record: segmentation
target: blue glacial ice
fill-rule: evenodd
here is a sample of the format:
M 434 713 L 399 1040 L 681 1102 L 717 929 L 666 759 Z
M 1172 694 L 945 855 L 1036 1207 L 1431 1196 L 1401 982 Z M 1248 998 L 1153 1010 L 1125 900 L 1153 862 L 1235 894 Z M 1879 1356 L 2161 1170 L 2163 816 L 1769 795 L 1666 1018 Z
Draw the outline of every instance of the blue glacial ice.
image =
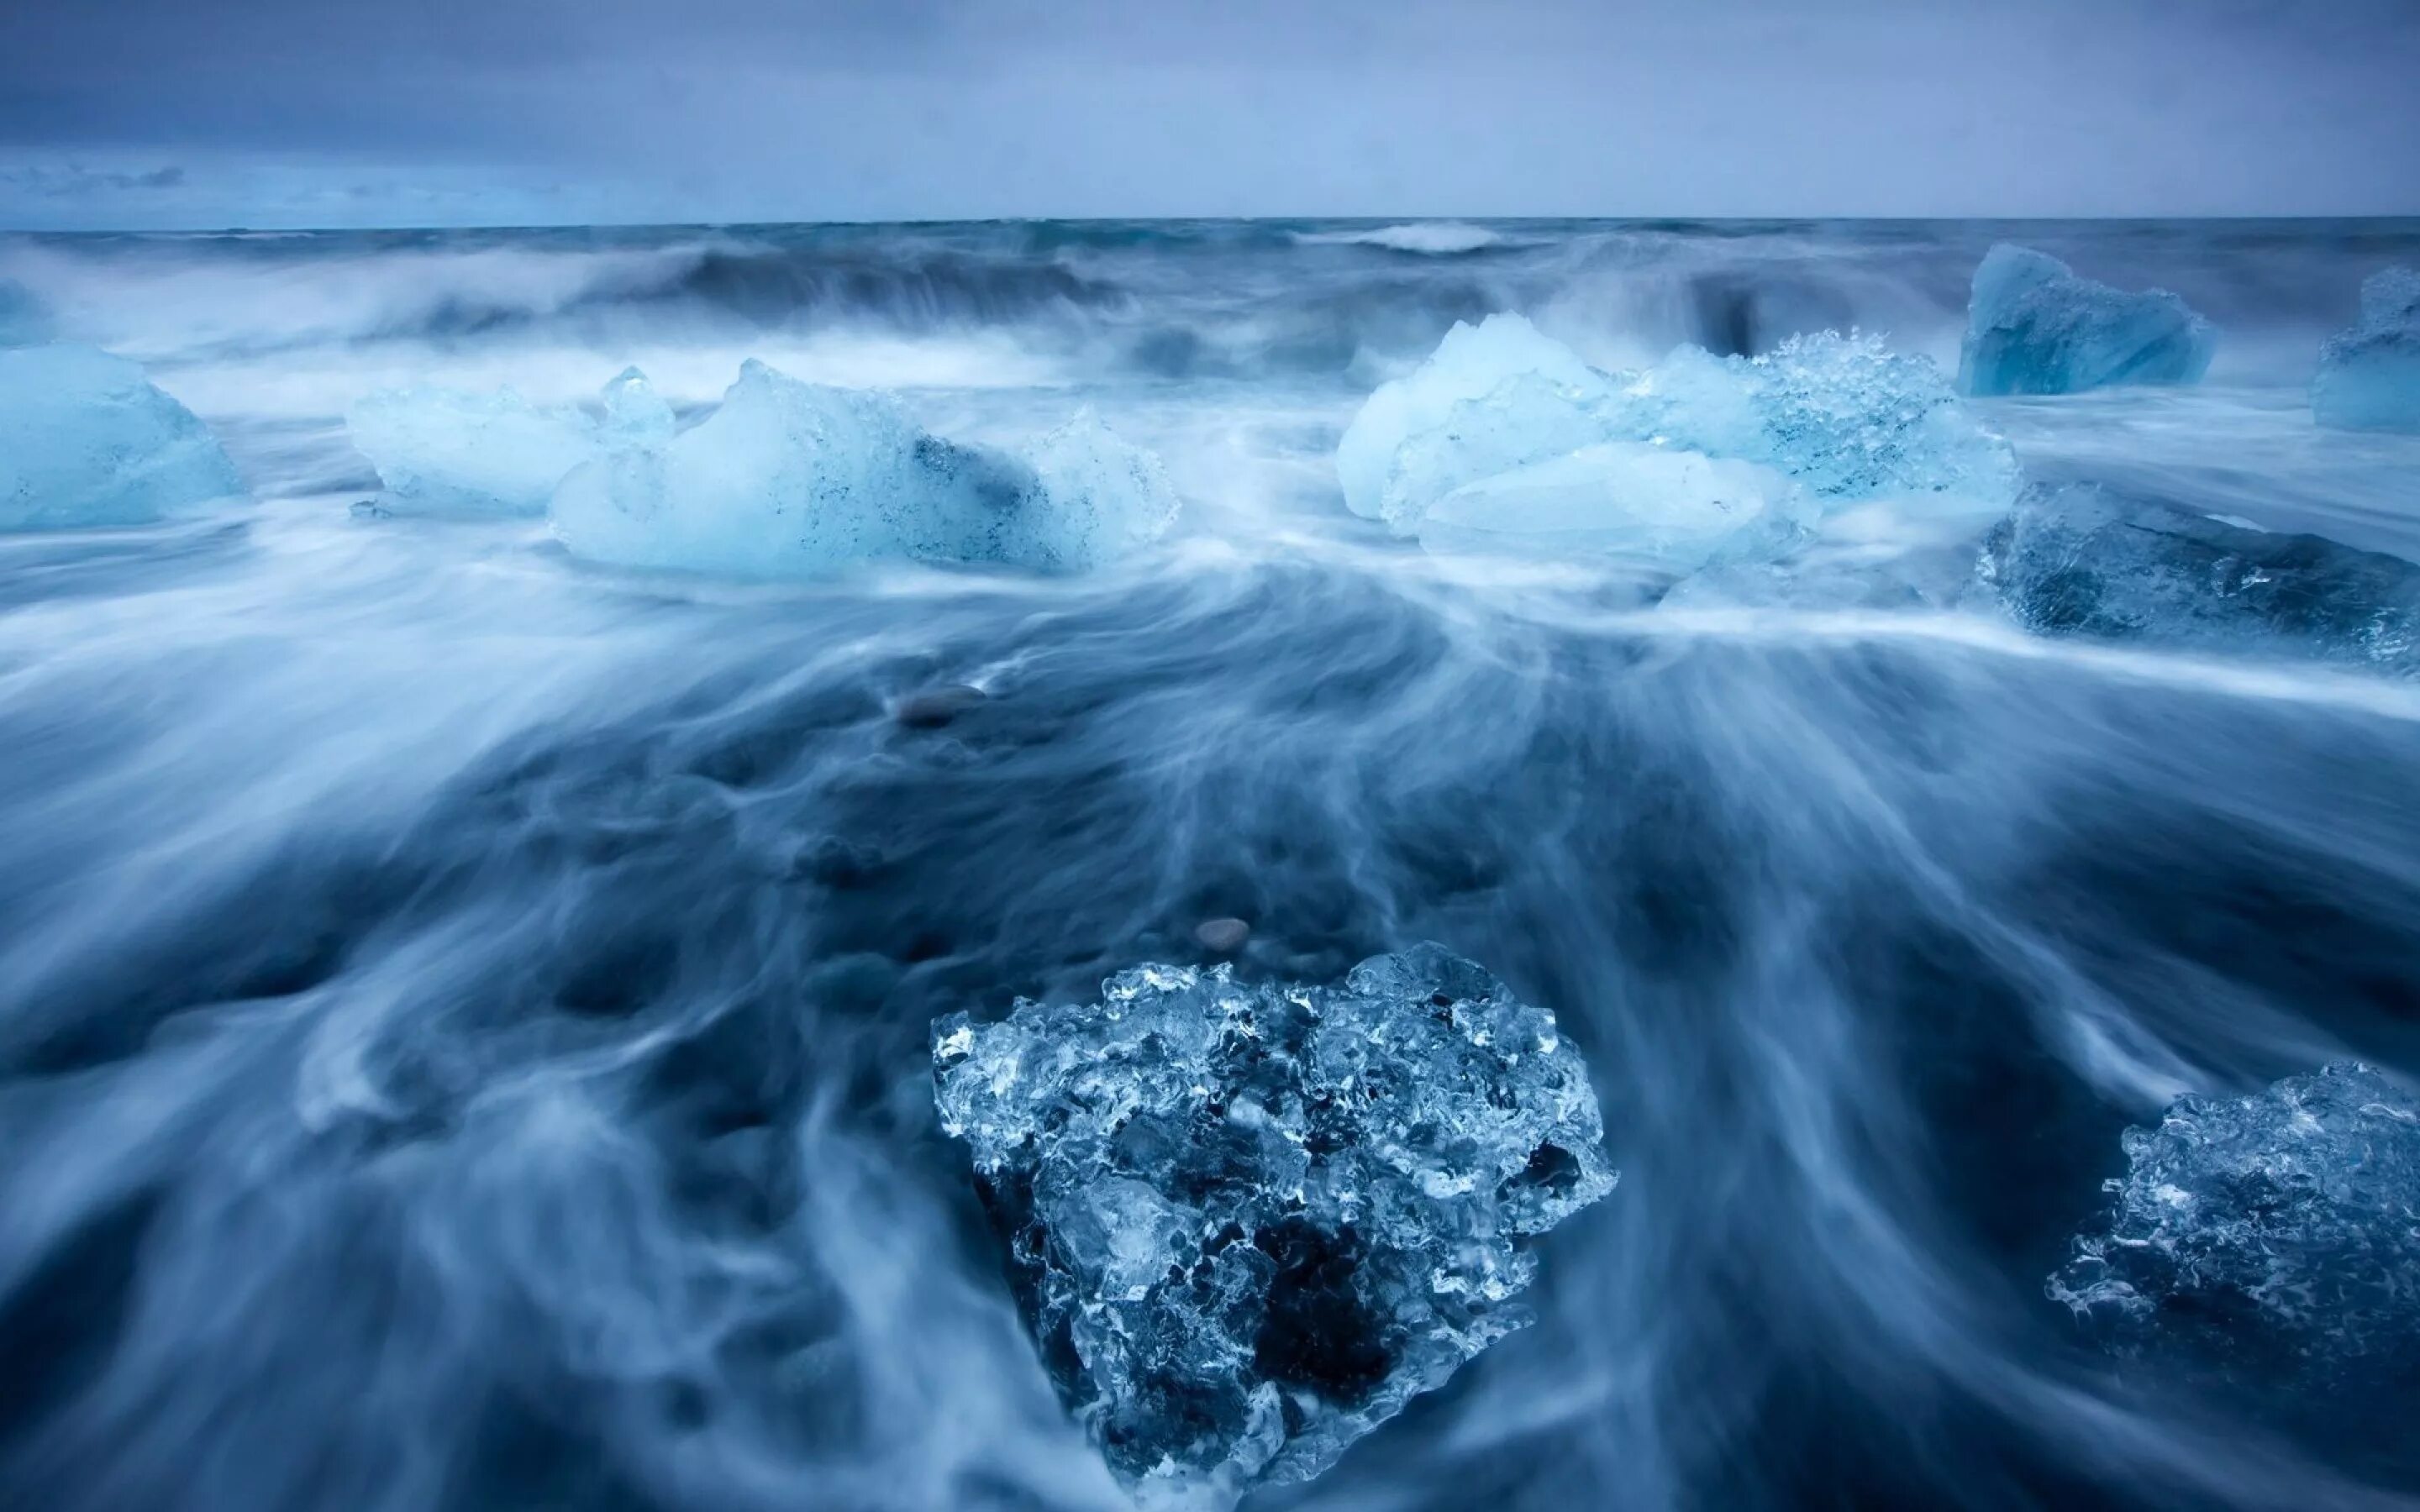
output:
M 2407 676 L 2420 673 L 2420 565 L 2309 535 L 2264 532 L 2088 484 L 2035 486 L 1987 537 L 1977 565 L 1978 588 L 2032 633 L 2159 644 L 2220 653 L 2302 656 Z
M 1602 373 L 1517 316 L 1495 316 L 1478 327 L 1457 326 L 1421 368 L 1375 391 L 1338 447 L 1339 474 L 1349 507 L 1435 546 L 1523 540 L 1525 511 L 1549 484 L 1561 505 L 1535 517 L 1547 526 L 1530 546 L 1583 548 L 1591 535 L 1620 553 L 1643 535 L 1699 540 L 1705 554 L 1662 551 L 1662 564 L 1680 572 L 1750 542 L 1781 543 L 1808 519 L 1848 503 L 1885 500 L 1990 516 L 2014 498 L 2020 474 L 2009 445 L 1976 422 L 1928 359 L 1893 353 L 1876 337 L 1831 333 L 1793 338 L 1764 356 L 1719 358 L 1691 347 L 1641 372 Z M 1583 527 L 1584 475 L 1592 462 L 1603 470 L 1595 525 Z M 1743 478 L 1742 464 L 1761 470 L 1757 487 L 1703 487 L 1709 477 Z M 1696 460 L 1668 468 L 1641 467 L 1640 446 Z M 1481 517 L 1490 499 L 1507 506 L 1494 522 Z M 1735 505 L 1752 496 L 1767 507 L 1742 515 Z
M 1117 1476 L 1146 1508 L 1225 1508 L 1253 1485 L 1302 1481 L 1323 1471 L 1351 1443 L 1528 1319 L 1517 1302 L 1538 1263 L 1523 1244 L 1612 1190 L 1598 1105 L 1584 1067 L 1548 1011 L 1521 1003 L 1481 968 L 1432 944 L 1364 961 L 1335 987 L 1237 983 L 1230 969 L 1144 965 L 1109 978 L 1097 1003 L 1053 1006 L 1021 999 L 1005 1020 L 985 1026 L 959 1014 L 935 1024 L 936 1097 L 944 1131 L 967 1144 L 979 1194 L 1007 1245 L 1011 1283 L 1054 1382 Z
M 0 529 L 19 531 L 142 524 L 244 493 L 240 477 L 209 428 L 183 406 L 150 382 L 139 363 L 85 346 L 51 345 L 0 349 Z
M 2130 1128 L 2121 1138 L 2128 1171 L 2103 1184 L 2115 1200 L 2102 1221 L 2075 1239 L 2071 1259 L 2048 1279 L 2046 1291 L 2116 1353 L 2175 1359 L 2259 1386 L 2336 1387 L 2405 1370 L 2420 1342 L 2420 1103 L 2369 1067 L 2341 1062 L 2241 1098 L 2180 1098 L 2154 1128 Z
M 1505 471 L 1458 487 L 1430 507 L 1418 523 L 1423 546 L 1454 550 L 1509 548 L 1601 557 L 1654 571 L 1686 574 L 1729 556 L 1749 557 L 1776 555 L 1804 535 L 1807 497 L 1789 478 L 1770 468 L 1636 441 L 1608 441 Z
M 2132 294 L 2081 276 L 2049 255 L 2004 243 L 1990 249 L 1974 276 L 1959 378 L 1960 392 L 1978 395 L 2071 393 L 2112 385 L 2179 385 L 2198 382 L 2210 365 L 2215 344 L 2214 329 L 2178 296 L 2159 289 Z
M 598 455 L 597 426 L 593 418 L 574 406 L 537 407 L 510 389 L 487 393 L 420 386 L 368 394 L 349 408 L 346 419 L 350 442 L 378 471 L 388 505 L 407 511 L 443 514 L 536 516 L 544 513 L 557 486 L 570 471 Z
M 2330 339 L 2322 348 L 2319 369 L 2312 389 L 2313 411 L 2319 423 L 2335 428 L 2420 433 L 2420 270 L 2395 267 L 2373 275 L 2363 285 L 2360 319 L 2355 327 Z
M 870 560 L 1001 564 L 1047 571 L 1079 571 L 1120 558 L 1165 532 L 1180 505 L 1156 456 L 1120 440 L 1088 412 L 1037 440 L 1020 456 L 934 437 L 885 393 L 807 384 L 751 361 L 709 419 L 676 436 L 636 374 L 616 380 L 597 455 L 565 476 L 549 507 L 554 532 L 576 555 L 614 564 L 763 578 L 808 577 Z
M 0 348 L 42 345 L 55 340 L 54 327 L 48 307 L 23 284 L 0 277 Z

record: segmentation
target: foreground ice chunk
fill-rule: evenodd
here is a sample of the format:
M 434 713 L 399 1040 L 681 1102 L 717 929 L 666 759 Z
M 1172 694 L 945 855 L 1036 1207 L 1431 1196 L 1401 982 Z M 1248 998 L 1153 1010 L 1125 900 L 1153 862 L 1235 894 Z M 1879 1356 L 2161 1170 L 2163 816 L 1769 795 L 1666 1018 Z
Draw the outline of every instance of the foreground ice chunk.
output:
M 1977 567 L 1979 586 L 2031 632 L 2308 657 L 2350 663 L 2402 675 L 2420 673 L 2420 565 L 2317 537 L 2248 529 L 2159 502 L 2133 500 L 2094 485 L 2037 486 L 1987 537 Z
M 0 530 L 38 530 L 144 523 L 244 492 L 238 474 L 211 431 L 185 407 L 148 381 L 140 364 L 88 347 L 54 345 L 0 350 Z
M 1803 534 L 1804 495 L 1789 479 L 1771 469 L 1640 442 L 1602 442 L 1463 486 L 1432 506 L 1418 522 L 1422 545 L 1465 550 L 1505 547 L 1608 557 L 1658 572 L 1688 573 L 1727 555 L 1766 555 L 1784 548 Z
M 936 1099 L 945 1131 L 968 1143 L 980 1196 L 1009 1247 L 1012 1280 L 1047 1368 L 1114 1472 L 1146 1507 L 1225 1507 L 1253 1484 L 1303 1480 L 1526 1318 L 1515 1303 L 1536 1263 L 1519 1245 L 1611 1190 L 1598 1106 L 1584 1069 L 1547 1011 L 1520 1003 L 1478 965 L 1426 945 L 1363 962 L 1340 987 L 1237 984 L 1229 969 L 1144 965 L 1110 978 L 1093 1005 L 1018 1004 L 1006 1021 L 985 1026 L 958 1014 L 935 1025 Z
M 931 436 L 888 395 L 804 383 L 751 361 L 712 417 L 675 438 L 667 422 L 629 426 L 609 418 L 604 454 L 565 478 L 549 509 L 555 532 L 579 556 L 617 564 L 762 577 L 813 576 L 867 559 L 1004 564 L 1047 570 L 1078 570 L 1109 562 L 1166 532 L 1180 507 L 1156 456 L 1121 441 L 1087 413 L 1041 440 L 1025 459 Z M 628 394 L 644 388 L 644 379 L 626 374 Z
M 2071 1260 L 2048 1279 L 2046 1290 L 2118 1353 L 2179 1358 L 2263 1386 L 2340 1387 L 2401 1373 L 2420 1342 L 2420 1103 L 2369 1067 L 2341 1062 L 2239 1099 L 2183 1097 L 2154 1128 L 2131 1128 L 2122 1138 L 2128 1171 L 2104 1184 L 2116 1200 L 2102 1226 L 2078 1236 Z
M 2319 424 L 2336 428 L 2420 432 L 2420 270 L 2396 267 L 2374 275 L 2363 284 L 2360 323 L 2325 343 L 2312 393 L 2314 415 Z
M 530 515 L 541 514 L 566 473 L 597 455 L 597 426 L 590 417 L 572 407 L 539 408 L 509 389 L 486 394 L 440 388 L 413 388 L 377 393 L 355 403 L 346 415 L 349 440 L 378 470 L 389 504 L 430 513 Z
M 2004 243 L 1992 248 L 1975 272 L 1959 378 L 1961 392 L 1978 395 L 2070 393 L 2118 384 L 2172 385 L 2196 383 L 2209 368 L 2216 341 L 2212 326 L 2177 296 L 2160 289 L 2132 294 L 2077 275 L 2062 261 L 2039 252 Z

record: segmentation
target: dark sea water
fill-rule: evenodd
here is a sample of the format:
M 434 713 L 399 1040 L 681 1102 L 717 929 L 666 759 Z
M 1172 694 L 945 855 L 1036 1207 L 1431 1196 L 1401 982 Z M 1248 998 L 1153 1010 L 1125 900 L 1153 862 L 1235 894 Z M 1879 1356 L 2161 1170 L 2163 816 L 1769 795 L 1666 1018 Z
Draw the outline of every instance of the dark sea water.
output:
M 2420 685 L 2284 661 L 2038 639 L 1979 610 L 1660 612 L 1607 594 L 1586 563 L 1433 557 L 1344 511 L 1331 459 L 1359 402 L 1462 320 L 1515 309 L 1604 365 L 1650 363 L 1680 342 L 1754 353 L 1796 331 L 1857 326 L 1954 366 L 1969 273 L 1993 240 L 2022 239 L 2117 285 L 2176 289 L 2220 328 L 2203 386 L 1975 403 L 2038 480 L 2096 480 L 2226 517 L 2420 561 L 2420 440 L 2315 430 L 2305 386 L 2367 272 L 2420 259 L 2420 223 L 1510 224 L 1405 233 L 1357 223 L 1048 224 L 5 239 L 0 258 L 73 336 L 136 357 L 225 438 L 256 503 L 152 529 L 0 539 L 0 1504 L 70 1512 L 1115 1508 L 1122 1504 L 1023 1336 L 965 1161 L 932 1113 L 931 1021 L 1078 995 L 1137 961 L 1201 962 L 1201 920 L 1248 919 L 1243 975 L 1327 981 L 1368 954 L 1435 938 L 1554 1010 L 1593 1072 L 1620 1188 L 1544 1239 L 1536 1318 L 1308 1484 L 1264 1492 L 1250 1508 L 2393 1507 L 2420 1495 L 2419 1395 L 2312 1402 L 2112 1363 L 2042 1286 L 2124 1167 L 2118 1136 L 2183 1092 L 2241 1093 L 2343 1057 L 2420 1074 Z M 570 560 L 536 522 L 358 517 L 377 480 L 344 440 L 349 403 L 407 380 L 581 397 L 633 362 L 692 414 L 752 355 L 805 379 L 893 389 L 933 430 L 978 440 L 1030 433 L 1088 405 L 1166 459 L 1186 515 L 1155 550 L 1079 579 L 883 567 L 798 586 L 599 571 Z M 892 718 L 897 698 L 960 683 L 990 695 L 938 729 Z

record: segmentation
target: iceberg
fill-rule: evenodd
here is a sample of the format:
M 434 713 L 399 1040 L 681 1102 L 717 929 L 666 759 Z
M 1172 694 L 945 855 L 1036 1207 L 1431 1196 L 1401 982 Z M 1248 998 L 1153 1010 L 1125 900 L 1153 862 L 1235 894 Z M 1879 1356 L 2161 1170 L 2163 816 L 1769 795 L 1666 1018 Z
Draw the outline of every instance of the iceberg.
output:
M 1699 458 L 1667 471 L 1744 463 L 1788 480 L 1812 499 L 1811 516 L 1846 503 L 1893 499 L 1993 515 L 2016 496 L 2020 473 L 2009 444 L 1977 423 L 1930 360 L 1892 352 L 1877 337 L 1829 332 L 1791 338 L 1767 355 L 1723 358 L 1686 346 L 1649 370 L 1617 374 L 1600 372 L 1516 316 L 1495 316 L 1479 327 L 1457 326 L 1420 369 L 1376 390 L 1347 430 L 1338 449 L 1338 470 L 1349 507 L 1425 540 L 1468 539 L 1475 531 L 1511 542 L 1523 529 L 1517 511 L 1490 525 L 1478 517 L 1487 499 L 1534 503 L 1542 478 L 1576 508 L 1591 463 L 1608 468 L 1596 493 L 1608 512 L 1593 533 L 1620 545 L 1656 526 L 1620 517 L 1631 499 L 1671 500 L 1670 488 L 1638 488 L 1641 446 Z M 1554 515 L 1548 535 L 1577 545 L 1585 536 L 1568 512 Z M 1451 529 L 1431 529 L 1424 523 L 1446 499 L 1455 500 Z M 1769 477 L 1755 491 L 1774 502 Z
M 1454 486 L 1502 469 L 1544 458 L 1607 437 L 1590 418 L 1613 396 L 1611 380 L 1519 315 L 1498 313 L 1475 327 L 1458 321 L 1419 369 L 1381 385 L 1365 402 L 1340 441 L 1337 463 L 1345 501 L 1354 512 L 1408 532 L 1425 507 Z M 1443 468 L 1404 477 L 1408 444 L 1430 441 L 1426 456 Z M 1474 404 L 1482 409 L 1462 413 L 1462 407 Z
M 1653 571 L 1688 574 L 1726 555 L 1771 555 L 1804 537 L 1805 495 L 1791 480 L 1770 468 L 1634 441 L 1604 442 L 1468 484 L 1447 495 L 1420 517 L 1418 535 L 1424 547 L 1465 550 L 1512 546 L 1525 550 L 1545 548 L 1613 558 Z
M 2371 276 L 2363 285 L 2360 319 L 2355 327 L 2330 339 L 2322 347 L 2320 365 L 2312 388 L 2313 415 L 2320 424 L 2341 429 L 2420 432 L 2420 270 L 2396 267 Z
M 804 383 L 752 360 L 711 417 L 678 436 L 638 374 L 617 378 L 595 455 L 565 475 L 548 508 L 555 534 L 578 556 L 613 564 L 766 578 L 814 576 L 867 559 L 1000 564 L 1050 571 L 1078 571 L 1112 561 L 1164 533 L 1180 506 L 1156 457 L 1118 439 L 1087 411 L 1041 439 L 1021 457 L 930 435 L 887 394 Z
M 2097 485 L 2036 486 L 1987 537 L 1977 564 L 1978 586 L 2031 633 L 2309 657 L 2406 675 L 2420 673 L 2420 565 L 2317 537 L 2249 529 L 2156 501 L 2130 499 Z
M 2178 296 L 2160 289 L 2133 294 L 2077 275 L 2064 263 L 2045 254 L 2004 243 L 1991 248 L 1975 273 L 1958 379 L 1961 392 L 1977 395 L 2071 393 L 2112 385 L 2180 385 L 2198 382 L 2210 365 L 2215 344 L 2213 327 Z
M 985 1026 L 960 1013 L 934 1025 L 935 1093 L 943 1131 L 967 1144 L 978 1194 L 1006 1246 L 1011 1284 L 1055 1384 L 1118 1478 L 1145 1508 L 1226 1508 L 1252 1486 L 1304 1481 L 1328 1467 L 1348 1445 L 1527 1319 L 1517 1302 L 1538 1263 L 1523 1243 L 1609 1193 L 1617 1179 L 1603 1155 L 1600 1109 L 1582 1063 L 1547 1011 L 1521 1003 L 1481 968 L 1433 944 L 1361 962 L 1339 987 L 1237 983 L 1229 967 L 1140 966 L 1108 979 L 1098 1003 L 1055 1006 L 1021 999 L 1005 1020 Z
M 2090 1333 L 2120 1356 L 2176 1358 L 2263 1389 L 2285 1384 L 2333 1391 L 2405 1373 L 2420 1336 L 2420 1103 L 2368 1066 L 2343 1061 L 2242 1098 L 2181 1098 L 2153 1128 L 2130 1128 L 2121 1138 L 2128 1171 L 2103 1184 L 2115 1201 L 2100 1226 L 2076 1237 L 2071 1258 L 2046 1281 L 2047 1296 L 2070 1307 Z
M 150 382 L 139 363 L 85 346 L 52 345 L 0 350 L 0 529 L 18 531 L 141 524 L 245 492 L 237 471 L 209 428 L 182 405 Z
M 47 307 L 24 285 L 13 280 L 0 279 L 0 348 L 43 345 L 55 340 L 54 329 Z
M 485 393 L 424 387 L 386 391 L 365 397 L 350 408 L 345 420 L 351 443 L 378 470 L 388 506 L 425 513 L 533 516 L 544 513 L 557 485 L 573 469 L 596 456 L 599 441 L 595 422 L 575 407 L 538 408 L 512 390 Z

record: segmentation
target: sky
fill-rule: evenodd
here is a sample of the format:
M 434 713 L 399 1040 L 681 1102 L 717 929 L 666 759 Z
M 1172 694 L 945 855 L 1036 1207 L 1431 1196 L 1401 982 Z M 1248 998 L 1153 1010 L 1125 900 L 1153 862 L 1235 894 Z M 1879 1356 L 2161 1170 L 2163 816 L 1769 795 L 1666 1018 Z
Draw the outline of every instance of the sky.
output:
M 0 227 L 182 228 L 1128 216 L 2097 216 L 2420 213 L 2420 0 L 0 0 Z

